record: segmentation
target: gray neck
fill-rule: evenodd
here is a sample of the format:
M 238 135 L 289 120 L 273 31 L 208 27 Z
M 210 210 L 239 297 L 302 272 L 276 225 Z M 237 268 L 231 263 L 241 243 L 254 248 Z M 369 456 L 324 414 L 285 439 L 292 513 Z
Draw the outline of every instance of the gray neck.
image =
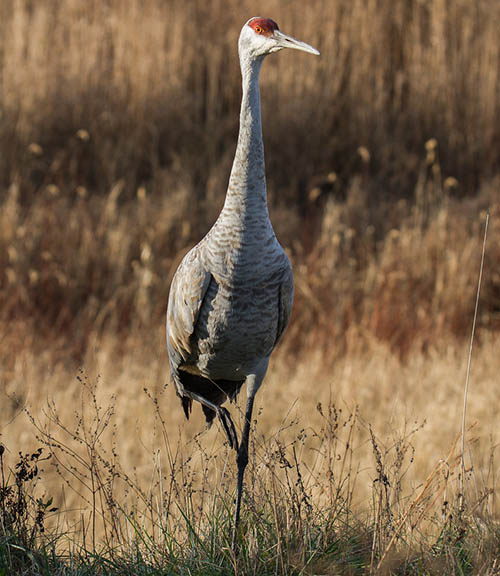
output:
M 240 124 L 238 142 L 229 182 L 224 209 L 243 215 L 248 215 L 249 210 L 255 218 L 260 211 L 261 215 L 263 211 L 268 219 L 263 140 L 262 133 L 259 82 L 259 76 L 263 58 L 254 59 L 247 57 L 243 54 L 240 58 L 243 90 L 240 117 Z

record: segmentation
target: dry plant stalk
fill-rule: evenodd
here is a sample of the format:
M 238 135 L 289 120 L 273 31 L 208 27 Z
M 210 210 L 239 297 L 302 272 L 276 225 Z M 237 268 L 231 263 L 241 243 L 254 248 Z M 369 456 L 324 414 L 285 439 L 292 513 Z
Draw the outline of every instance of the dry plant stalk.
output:
M 473 346 L 480 295 L 485 253 L 489 219 L 489 211 L 486 215 L 481 260 L 478 281 L 473 321 L 469 348 L 464 395 L 462 422 L 461 443 L 461 466 L 460 489 L 460 498 L 459 507 L 462 512 L 464 505 L 465 475 L 465 447 L 466 425 L 466 414 L 469 383 L 470 372 Z

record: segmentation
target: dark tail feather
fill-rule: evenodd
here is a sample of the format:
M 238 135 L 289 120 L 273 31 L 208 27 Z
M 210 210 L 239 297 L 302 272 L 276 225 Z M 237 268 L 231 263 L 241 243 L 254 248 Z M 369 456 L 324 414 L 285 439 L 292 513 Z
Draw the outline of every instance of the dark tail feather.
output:
M 189 418 L 192 408 L 192 399 L 188 397 L 184 396 L 181 399 L 182 403 L 182 407 L 183 407 L 186 418 L 187 419 L 189 420 Z
M 179 370 L 178 376 L 183 387 L 186 392 L 192 392 L 219 406 L 228 398 L 231 400 L 235 399 L 245 380 L 238 381 L 234 381 L 218 379 L 214 381 L 186 371 Z M 192 406 L 192 399 L 188 396 L 182 396 L 182 403 L 186 416 L 188 419 Z M 211 424 L 216 415 L 215 411 L 203 405 L 201 406 L 205 415 L 207 424 Z
M 216 412 L 209 408 L 204 405 L 202 405 L 202 409 L 206 419 L 207 426 L 210 427 L 216 415 Z

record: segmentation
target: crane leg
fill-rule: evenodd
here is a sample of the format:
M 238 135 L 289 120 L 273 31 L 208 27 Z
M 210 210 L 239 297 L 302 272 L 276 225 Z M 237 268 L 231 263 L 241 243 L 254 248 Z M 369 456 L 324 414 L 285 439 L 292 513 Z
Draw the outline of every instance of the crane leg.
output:
M 219 418 L 227 437 L 230 447 L 235 449 L 238 453 L 238 441 L 235 427 L 231 417 L 227 409 L 217 405 L 207 400 L 198 394 L 190 392 L 189 394 L 192 399 L 199 402 L 203 405 L 209 408 L 215 412 Z
M 255 392 L 249 394 L 247 401 L 245 416 L 245 420 L 239 448 L 237 451 L 237 466 L 238 470 L 237 483 L 237 490 L 233 529 L 232 546 L 233 553 L 236 555 L 237 549 L 237 536 L 240 514 L 241 503 L 243 487 L 243 480 L 245 469 L 248 463 L 248 447 L 252 414 L 255 395 Z

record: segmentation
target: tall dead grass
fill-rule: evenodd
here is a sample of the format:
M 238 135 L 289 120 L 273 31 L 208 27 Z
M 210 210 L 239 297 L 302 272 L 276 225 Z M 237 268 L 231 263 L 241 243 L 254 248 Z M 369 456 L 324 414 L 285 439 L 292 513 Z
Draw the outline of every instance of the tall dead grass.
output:
M 241 24 L 251 15 L 264 12 L 279 21 L 282 28 L 319 46 L 323 56 L 314 62 L 287 53 L 268 60 L 263 75 L 264 122 L 269 177 L 275 202 L 304 200 L 309 179 L 334 171 L 348 180 L 360 144 L 371 153 L 370 173 L 377 176 L 370 191 L 380 200 L 387 194 L 410 195 L 425 141 L 435 137 L 441 145 L 441 161 L 445 175 L 457 178 L 463 191 L 469 192 L 498 169 L 499 49 L 497 38 L 500 10 L 496 0 L 484 0 L 473 5 L 466 0 L 423 2 L 406 0 L 395 5 L 384 1 L 310 0 L 306 6 L 297 2 L 211 2 L 150 1 L 146 5 L 136 0 L 100 2 L 7 0 L 2 3 L 0 23 L 1 84 L 0 89 L 2 156 L 0 174 L 4 186 L 20 175 L 28 194 L 47 184 L 73 189 L 79 184 L 106 193 L 122 178 L 130 197 L 141 184 L 159 194 L 167 194 L 174 183 L 184 182 L 197 201 L 207 200 L 208 220 L 217 210 L 210 205 L 223 197 L 237 127 L 240 87 L 236 42 Z M 83 147 L 73 136 L 81 128 L 91 137 Z M 30 158 L 29 144 L 40 144 L 41 157 Z M 171 176 L 166 183 L 161 176 L 165 171 Z
M 460 428 L 461 389 L 480 258 L 484 210 L 491 213 L 468 413 L 474 425 L 470 443 L 472 487 L 482 515 L 491 519 L 497 512 L 498 474 L 490 448 L 498 443 L 497 344 L 500 304 L 500 196 L 499 131 L 500 9 L 497 1 L 375 1 L 245 2 L 116 1 L 101 2 L 5 0 L 0 6 L 0 373 L 2 442 L 15 449 L 33 449 L 33 430 L 21 414 L 27 404 L 38 423 L 48 397 L 69 429 L 79 422 L 73 411 L 81 400 L 75 375 L 82 364 L 93 382 L 101 374 L 95 407 L 108 406 L 114 393 L 117 423 L 106 430 L 115 437 L 116 464 L 138 490 L 151 480 L 149 455 L 157 450 L 162 425 L 175 438 L 183 418 L 171 386 L 163 395 L 168 373 L 162 326 L 170 278 L 184 252 L 207 231 L 221 207 L 236 141 L 240 87 L 236 41 L 242 23 L 257 12 L 276 18 L 282 29 L 318 47 L 323 55 L 314 62 L 286 53 L 268 59 L 262 73 L 264 131 L 271 215 L 277 234 L 293 258 L 297 297 L 287 337 L 274 357 L 260 400 L 258 451 L 252 483 L 264 465 L 278 467 L 282 456 L 298 471 L 291 452 L 278 453 L 277 430 L 285 444 L 304 437 L 298 429 L 289 435 L 279 427 L 288 412 L 305 415 L 328 451 L 326 409 L 332 402 L 357 415 L 361 440 L 349 465 L 361 472 L 357 506 L 374 496 L 372 526 L 362 538 L 365 563 L 388 562 L 403 531 L 410 540 L 423 525 L 411 521 L 422 510 L 426 523 L 446 501 L 441 467 Z M 308 557 L 304 548 L 287 539 L 286 520 L 292 518 L 303 543 L 311 542 L 299 477 L 290 475 L 298 491 L 273 492 L 272 475 L 262 477 L 261 493 L 277 496 L 266 504 L 281 540 L 279 561 Z M 313 447 L 298 452 L 304 482 L 314 484 Z M 194 440 L 194 453 L 212 443 L 216 456 L 223 449 L 215 429 Z M 95 515 L 95 508 L 60 490 L 57 503 Z M 255 554 L 271 544 L 255 531 L 248 546 Z M 191 438 L 203 424 L 195 413 L 182 432 Z M 411 437 L 411 449 L 397 440 L 424 423 L 423 429 Z M 411 455 L 415 465 L 408 468 L 400 491 L 397 482 Z M 160 397 L 159 411 L 153 420 L 151 397 Z M 211 455 L 203 460 L 203 472 L 215 465 Z M 334 499 L 335 482 L 321 479 Z M 304 506 L 298 516 L 285 507 Z M 394 487 L 383 485 L 390 471 Z M 185 472 L 194 475 L 200 460 Z
M 298 294 L 294 326 L 296 348 L 307 334 L 319 344 L 333 336 L 341 350 L 352 326 L 380 337 L 406 353 L 415 341 L 423 347 L 450 334 L 463 336 L 469 326 L 480 209 L 498 210 L 498 133 L 500 48 L 495 40 L 500 14 L 497 2 L 400 2 L 395 10 L 391 2 L 313 2 L 302 4 L 254 3 L 151 2 L 39 2 L 12 0 L 2 3 L 0 23 L 0 172 L 2 211 L 0 247 L 1 317 L 61 333 L 70 328 L 76 353 L 82 353 L 90 334 L 106 326 L 115 332 L 157 323 L 164 306 L 171 270 L 183 251 L 202 236 L 218 214 L 225 191 L 236 136 L 240 90 L 236 42 L 240 26 L 251 13 L 263 11 L 279 20 L 283 28 L 321 48 L 323 57 L 311 63 L 294 54 L 270 58 L 263 73 L 264 121 L 272 215 L 279 235 L 297 263 Z M 491 327 L 498 321 L 498 277 L 487 276 L 481 325 Z M 498 259 L 495 227 L 486 265 Z M 457 200 L 465 194 L 476 194 L 475 204 Z M 333 318 L 321 310 L 335 310 Z
M 365 191 L 355 179 L 343 203 L 329 197 L 320 211 L 315 227 L 312 250 L 305 252 L 299 240 L 288 239 L 295 267 L 296 295 L 293 319 L 284 347 L 295 354 L 321 349 L 330 360 L 359 349 L 372 337 L 389 344 L 394 351 L 405 357 L 413 346 L 424 351 L 449 341 L 461 341 L 469 332 L 473 309 L 478 260 L 481 250 L 481 210 L 489 209 L 492 215 L 491 232 L 486 254 L 486 271 L 479 320 L 480 329 L 497 330 L 500 286 L 495 264 L 500 260 L 498 237 L 500 198 L 495 186 L 484 190 L 473 200 L 457 200 L 443 196 L 424 224 L 421 208 L 403 200 L 369 210 Z M 118 182 L 107 195 L 90 195 L 78 190 L 73 194 L 50 186 L 40 191 L 27 206 L 21 203 L 19 185 L 13 182 L 1 205 L 0 260 L 2 333 L 14 350 L 17 330 L 63 343 L 65 352 L 77 360 L 106 333 L 118 334 L 121 341 L 147 338 L 162 324 L 171 275 L 194 234 L 184 216 L 189 213 L 189 195 L 181 188 L 167 196 L 154 196 L 141 187 L 135 198 L 120 203 L 123 186 Z M 301 225 L 284 211 L 277 212 L 277 229 L 292 234 Z
M 3 203 L 0 248 L 3 317 L 33 318 L 39 326 L 56 326 L 56 331 L 75 324 L 77 348 L 82 349 L 81 338 L 107 323 L 114 330 L 157 318 L 165 300 L 170 272 L 181 251 L 198 239 L 213 221 L 221 205 L 234 148 L 240 93 L 236 41 L 240 25 L 252 13 L 264 10 L 281 22 L 283 28 L 321 47 L 323 57 L 312 63 L 285 53 L 268 61 L 263 76 L 264 121 L 273 219 L 280 236 L 300 264 L 298 314 L 311 293 L 319 305 L 309 312 L 308 325 L 322 325 L 320 308 L 336 309 L 336 342 L 354 325 L 367 329 L 406 351 L 416 338 L 424 346 L 444 330 L 462 336 L 468 322 L 478 223 L 475 212 L 454 200 L 464 193 L 479 194 L 478 209 L 497 206 L 493 176 L 498 169 L 499 47 L 495 40 L 500 13 L 496 2 L 482 2 L 473 8 L 468 2 L 401 2 L 395 10 L 390 2 L 310 2 L 307 6 L 245 3 L 167 2 L 48 2 L 34 3 L 12 0 L 2 4 L 0 39 L 1 68 L 0 173 Z M 483 323 L 494 324 L 498 305 L 498 280 L 491 281 L 486 290 L 488 316 L 483 315 Z M 304 324 L 298 323 L 295 332 L 304 333 Z M 335 201 L 348 198 L 344 206 Z

